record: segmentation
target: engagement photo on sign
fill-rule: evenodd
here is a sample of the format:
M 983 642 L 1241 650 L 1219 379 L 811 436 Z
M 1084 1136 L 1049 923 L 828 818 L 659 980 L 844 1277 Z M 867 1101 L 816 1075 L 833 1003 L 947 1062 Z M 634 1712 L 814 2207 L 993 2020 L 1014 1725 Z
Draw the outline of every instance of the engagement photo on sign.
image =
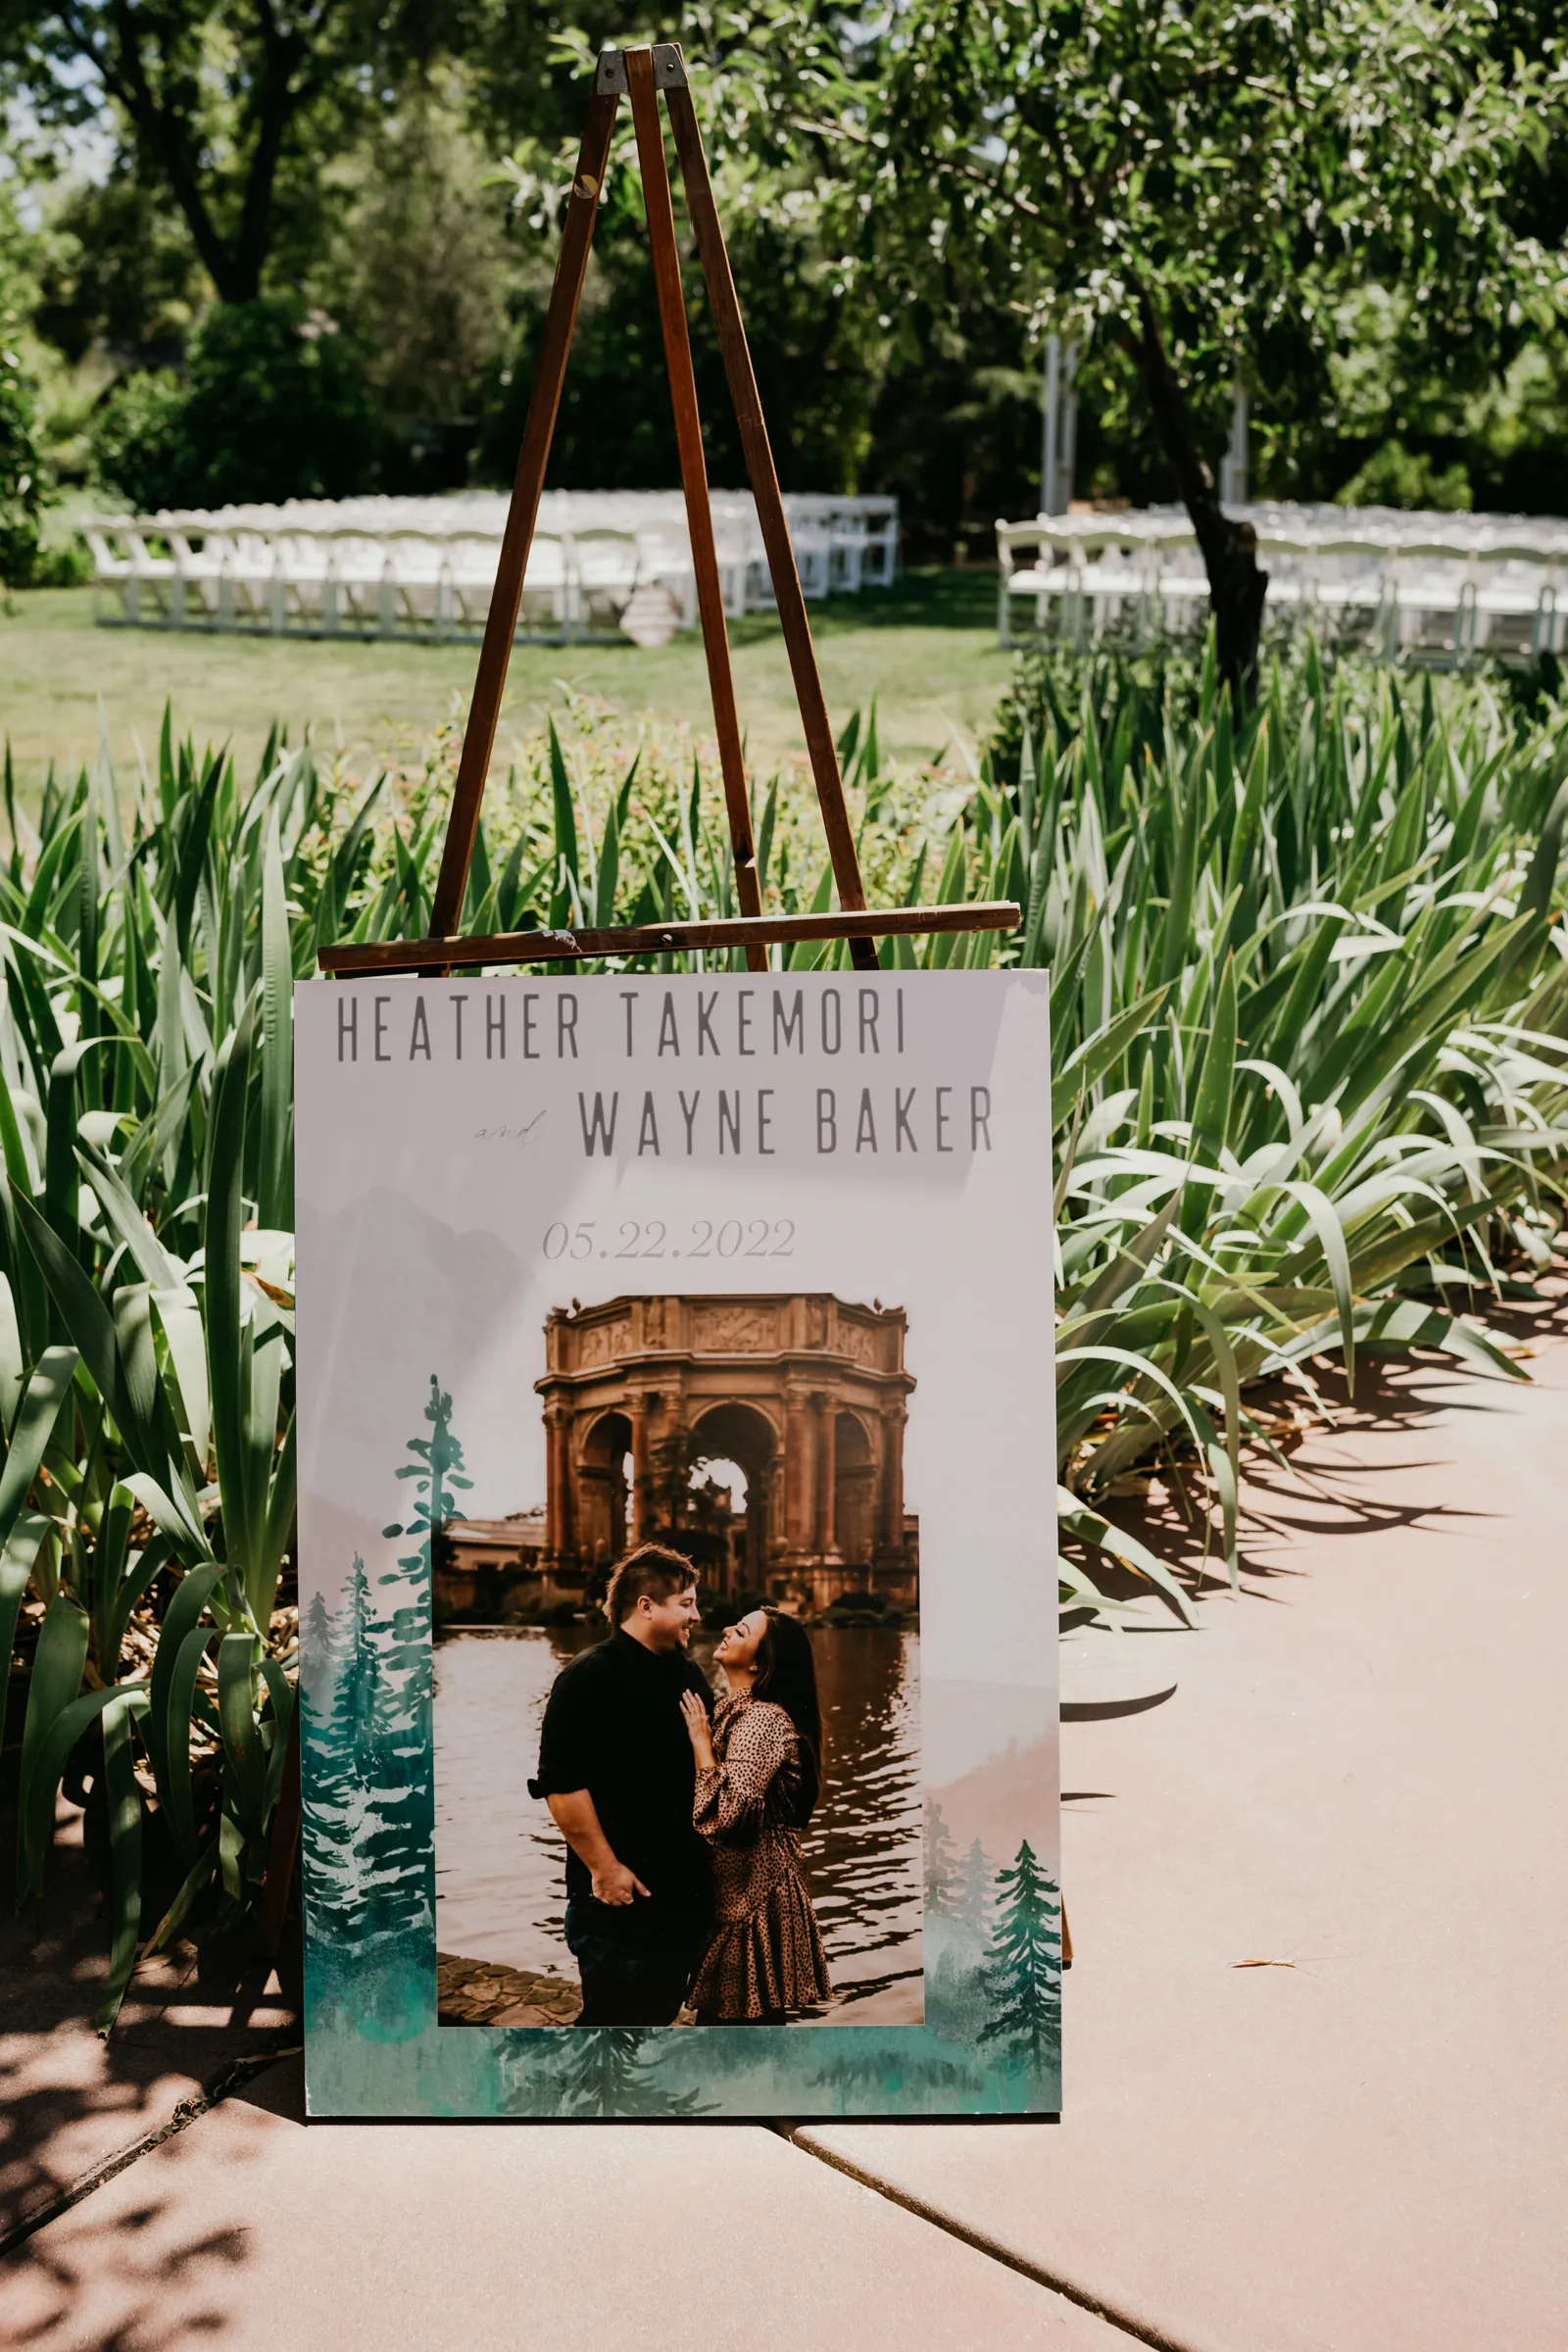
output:
M 922 2013 L 917 1629 L 896 1611 L 839 1610 L 808 1624 L 777 1602 L 704 1606 L 696 1569 L 671 1551 L 681 1586 L 668 1595 L 638 1591 L 643 1563 L 664 1547 L 642 1546 L 608 1604 L 627 1610 L 612 1627 L 596 1607 L 552 1626 L 445 1626 L 436 1637 L 434 1721 L 440 2015 L 442 2025 L 670 2024 L 685 2004 L 686 1981 L 662 2016 L 634 1998 L 612 2017 L 604 2000 L 578 2012 L 601 1942 L 663 1941 L 666 1918 L 695 1968 L 705 1922 L 722 1889 L 721 1913 L 747 1915 L 788 1872 L 825 1943 L 828 1984 L 759 1957 L 762 1993 L 732 2019 L 717 2001 L 699 2022 L 740 2022 L 781 2010 L 831 2023 L 918 2023 Z M 680 1704 L 687 1690 L 698 1695 L 712 1728 L 722 1785 L 700 1785 L 699 1756 Z M 756 1719 L 737 1745 L 734 1718 L 742 1711 Z
M 303 1653 L 312 2101 L 318 2112 L 701 2113 L 1050 2110 L 1060 2096 L 1054 1544 L 1050 1227 L 1036 1197 L 1050 1127 L 1046 987 L 1038 975 L 886 973 L 367 981 L 299 992 Z
M 617 1299 L 551 1311 L 541 1337 L 547 1505 L 499 1520 L 446 1519 L 435 1547 L 437 1871 L 443 2023 L 557 2024 L 572 2007 L 561 1971 L 600 1984 L 576 2023 L 671 2024 L 685 2000 L 610 1999 L 608 1975 L 657 1969 L 642 1948 L 700 1937 L 707 1904 L 733 1923 L 795 1887 L 799 1898 L 768 1919 L 745 1993 L 693 1990 L 699 2022 L 744 2022 L 807 2013 L 824 2022 L 918 2023 L 922 2013 L 917 1652 L 918 1519 L 905 1508 L 904 1443 L 911 1376 L 903 1310 L 788 1293 Z M 492 1766 L 477 1785 L 466 1765 L 480 1720 L 515 1722 L 520 1708 L 543 1733 L 529 1808 L 516 1766 L 500 1788 Z M 676 1712 L 686 1687 L 717 1705 L 718 1784 L 694 1786 L 693 1744 Z M 509 1885 L 495 1868 L 509 1836 L 520 1857 Z M 605 1847 L 638 1882 L 599 1869 Z
M 829 1997 L 827 1965 L 799 1847 L 821 1788 L 821 1723 L 810 1639 L 795 1619 L 760 1606 L 726 1629 L 712 1653 L 726 1685 L 720 1702 L 687 1652 L 699 1616 L 696 1571 L 672 1549 L 643 1545 L 613 1571 L 605 1606 L 612 1634 L 562 1671 L 546 1705 L 535 1795 L 543 1795 L 567 1842 L 565 1936 L 582 1980 L 581 2026 L 666 2027 L 688 2005 L 697 2024 L 780 2024 Z

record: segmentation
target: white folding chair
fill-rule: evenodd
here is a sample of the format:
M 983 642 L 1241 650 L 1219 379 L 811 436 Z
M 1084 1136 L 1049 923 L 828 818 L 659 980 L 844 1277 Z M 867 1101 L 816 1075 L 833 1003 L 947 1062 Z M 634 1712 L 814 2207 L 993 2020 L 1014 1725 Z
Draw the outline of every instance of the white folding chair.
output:
M 618 634 L 620 616 L 639 582 L 639 557 L 636 531 L 603 524 L 571 530 L 564 542 L 567 552 L 569 596 L 566 615 L 573 632 Z

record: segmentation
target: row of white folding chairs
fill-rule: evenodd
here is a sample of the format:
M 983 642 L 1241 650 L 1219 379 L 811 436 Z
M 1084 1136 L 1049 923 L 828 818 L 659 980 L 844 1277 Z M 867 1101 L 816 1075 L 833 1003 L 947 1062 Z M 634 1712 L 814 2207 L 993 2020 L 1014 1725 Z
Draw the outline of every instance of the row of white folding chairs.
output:
M 854 593 L 863 586 L 890 586 L 897 574 L 900 542 L 899 502 L 892 494 L 791 494 L 783 502 L 808 594 Z M 270 514 L 297 527 L 333 529 L 347 525 L 376 529 L 416 528 L 439 534 L 452 527 L 454 507 L 463 509 L 466 522 L 489 526 L 499 539 L 509 505 L 504 493 L 476 492 L 430 499 L 368 498 L 345 502 L 297 501 L 275 509 L 227 510 L 199 518 L 207 526 L 242 521 L 261 529 Z M 685 527 L 684 494 L 674 491 L 549 492 L 540 500 L 540 527 L 560 531 L 604 528 L 639 529 L 653 522 Z M 715 526 L 746 526 L 752 534 L 752 561 L 762 563 L 762 543 L 751 492 L 710 492 Z
M 1226 507 L 1230 516 L 1252 523 L 1261 545 L 1277 552 L 1319 553 L 1354 549 L 1378 556 L 1438 549 L 1450 558 L 1494 560 L 1515 555 L 1531 561 L 1568 559 L 1568 518 L 1346 507 L 1320 503 L 1272 502 Z M 1152 547 L 1174 549 L 1194 544 L 1194 527 L 1185 507 L 1081 512 L 997 525 L 999 530 L 1050 548 L 1054 557 L 1089 561 L 1104 550 Z
M 496 573 L 500 541 L 481 531 L 436 534 L 409 526 L 372 532 L 364 528 L 260 530 L 241 523 L 223 529 L 202 528 L 203 517 L 122 518 L 87 526 L 96 587 L 113 595 L 118 609 L 106 616 L 142 624 L 291 627 L 314 621 L 324 629 L 370 625 L 394 633 L 424 626 L 469 628 L 481 622 Z M 586 525 L 571 532 L 535 532 L 525 579 L 525 612 L 564 623 L 580 621 L 587 587 L 606 581 L 629 594 L 640 579 L 659 579 L 675 591 L 685 627 L 696 623 L 695 586 L 688 540 L 674 528 L 627 531 Z M 715 544 L 725 610 L 732 617 L 772 603 L 771 579 L 760 534 L 752 524 L 715 519 Z M 805 593 L 813 598 L 861 584 L 832 535 L 808 521 L 796 531 L 795 554 Z
M 480 493 L 450 499 L 371 499 L 165 512 L 155 516 L 100 518 L 86 526 L 98 582 L 118 592 L 128 583 L 129 604 L 140 612 L 150 583 L 256 573 L 270 566 L 286 610 L 293 582 L 308 596 L 318 576 L 359 577 L 379 563 L 392 589 L 408 573 L 429 569 L 409 551 L 425 545 L 454 551 L 445 565 L 467 588 L 487 570 L 493 579 L 508 504 L 500 494 Z M 808 598 L 891 583 L 897 570 L 899 537 L 897 500 L 794 497 L 785 501 L 799 575 Z M 695 617 L 684 504 L 680 493 L 553 493 L 541 500 L 539 537 L 566 543 L 619 537 L 658 552 L 658 575 L 679 583 L 686 624 Z M 751 495 L 719 492 L 711 502 L 726 609 L 733 614 L 772 605 L 772 583 Z M 383 560 L 354 547 L 361 540 L 390 551 Z M 172 600 L 177 611 L 186 600 L 176 587 Z M 155 597 L 154 617 L 168 617 Z M 225 619 L 233 597 L 220 599 Z
M 281 633 L 474 635 L 483 628 L 493 588 L 500 543 L 481 532 L 436 535 L 409 528 L 385 535 L 350 528 L 324 532 L 201 528 L 195 516 L 149 525 L 130 519 L 87 526 L 98 595 L 97 617 L 136 625 L 252 629 Z M 537 532 L 530 548 L 519 613 L 519 633 L 566 637 L 614 633 L 636 588 L 657 581 L 672 590 L 688 626 L 696 617 L 688 549 L 661 534 L 588 528 L 572 533 Z M 738 551 L 729 567 L 733 594 L 744 580 L 744 551 Z
M 1259 532 L 1259 555 L 1269 574 L 1268 605 L 1277 615 L 1321 619 L 1336 636 L 1357 638 L 1386 657 L 1456 667 L 1482 652 L 1501 659 L 1528 659 L 1562 650 L 1568 602 L 1558 611 L 1562 566 L 1531 547 L 1494 541 L 1487 553 L 1456 550 L 1451 542 L 1386 541 L 1343 534 L 1336 540 L 1307 541 L 1298 533 Z M 1055 517 L 1050 527 L 1000 525 L 999 630 L 1004 644 L 1012 643 L 1015 605 L 1031 607 L 1035 628 L 1082 643 L 1119 629 L 1141 642 L 1200 626 L 1208 602 L 1208 584 L 1190 531 L 1151 536 L 1097 530 L 1093 555 L 1077 535 L 1063 548 Z

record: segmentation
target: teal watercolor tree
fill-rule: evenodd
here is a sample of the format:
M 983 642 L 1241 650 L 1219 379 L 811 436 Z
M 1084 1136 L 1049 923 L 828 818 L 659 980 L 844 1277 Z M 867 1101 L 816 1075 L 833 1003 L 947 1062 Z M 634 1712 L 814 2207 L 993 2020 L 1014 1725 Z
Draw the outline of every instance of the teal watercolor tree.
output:
M 337 1629 L 322 1592 L 318 1589 L 313 1595 L 305 1616 L 301 1680 L 302 1698 L 308 1707 L 314 1705 L 322 1711 L 330 1704 L 330 1692 L 337 1666 Z
M 307 1616 L 304 1735 L 311 1768 L 305 1811 L 312 1929 L 334 1947 L 364 1947 L 385 1927 L 377 1879 L 377 1847 L 406 1798 L 395 1777 L 388 1779 L 386 1745 L 395 1729 L 394 1709 L 383 1662 L 384 1627 L 363 1557 L 356 1552 L 340 1609 L 330 1612 L 318 1592 Z
M 991 1868 L 980 1840 L 975 1839 L 959 1861 L 938 1807 L 928 1808 L 928 1853 L 937 1853 L 936 1895 L 928 1889 L 926 1912 L 925 1972 L 925 2014 L 927 2026 L 954 2042 L 974 2044 L 992 2009 L 986 1963 L 986 1932 L 991 1891 Z
M 363 1727 L 370 1811 L 360 1833 L 361 1855 L 368 1874 L 367 1900 L 372 1932 L 406 1947 L 434 1933 L 431 1603 L 432 1540 L 452 1512 L 456 1490 L 468 1490 L 462 1446 L 452 1427 L 452 1398 L 432 1373 L 424 1415 L 430 1434 L 408 1440 L 409 1460 L 394 1475 L 414 1485 L 414 1505 L 404 1520 L 383 1527 L 385 1538 L 414 1538 L 414 1547 L 376 1581 L 369 1645 L 374 1668 L 373 1687 L 367 1693 Z
M 424 1418 L 430 1425 L 429 1437 L 410 1439 L 407 1450 L 416 1458 L 396 1471 L 399 1481 L 416 1481 L 416 1503 L 407 1520 L 383 1528 L 386 1538 L 418 1537 L 418 1549 L 401 1559 L 398 1565 L 428 1585 L 431 1568 L 431 1544 L 434 1533 L 453 1515 L 454 1491 L 471 1489 L 472 1481 L 466 1476 L 463 1448 L 452 1428 L 452 1397 L 441 1390 L 437 1376 L 431 1375 L 429 1399 L 424 1408 Z
M 981 1938 L 985 1937 L 992 1887 L 992 1877 L 990 1864 L 981 1840 L 975 1838 L 954 1876 L 952 1908 L 954 1917 Z
M 327 1932 L 342 1864 L 343 1829 L 349 1784 L 346 1761 L 330 1737 L 330 1718 L 341 1661 L 341 1625 L 319 1590 L 313 1595 L 302 1624 L 299 1704 L 304 1772 L 302 1793 L 302 1836 L 313 1935 Z
M 595 2028 L 573 2031 L 560 2037 L 564 2044 L 557 2072 L 561 2114 L 586 2117 L 635 2115 L 648 2118 L 691 2116 L 705 2112 L 698 2089 L 676 2091 L 654 2081 L 662 2053 L 644 2046 L 650 2037 L 638 2030 Z
M 854 2033 L 836 2036 L 831 2056 L 809 2067 L 804 2080 L 826 2094 L 823 2105 L 828 2112 L 850 2089 L 883 2090 L 896 2082 L 906 2094 L 915 2087 L 941 2101 L 934 2113 L 981 2100 L 987 2074 L 963 2045 L 967 2037 L 960 2030 L 941 2046 L 911 2035 L 907 2027 L 884 2031 L 858 2026 Z M 933 2024 L 929 1994 L 925 2023 Z M 745 2060 L 736 2052 L 736 2068 L 739 2073 Z
M 986 1959 L 991 2013 L 981 2032 L 980 2042 L 1000 2042 L 1037 2067 L 1054 2058 L 1059 2047 L 1060 1914 L 1059 1890 L 1025 1839 L 1021 1842 L 1013 1866 L 996 1874 L 999 1905 Z
M 924 1889 L 926 1906 L 932 1911 L 946 1914 L 951 1912 L 955 1882 L 956 1847 L 940 1805 L 933 1798 L 926 1802 L 924 1826 Z
M 306 1737 L 310 1765 L 306 1830 L 312 1953 L 335 1990 L 354 1999 L 368 2025 L 396 2034 L 418 2030 L 425 2002 L 424 1965 L 434 1927 L 430 1608 L 431 1540 L 451 1511 L 456 1491 L 470 1486 L 452 1422 L 452 1399 L 433 1375 L 424 1415 L 429 1434 L 411 1438 L 398 1479 L 414 1482 L 413 1509 L 382 1534 L 416 1539 L 393 1569 L 372 1581 L 358 1553 L 335 1611 L 318 1595 L 307 1612 Z M 337 1963 L 352 1960 L 352 1980 Z M 363 1972 L 374 1964 L 375 1987 Z

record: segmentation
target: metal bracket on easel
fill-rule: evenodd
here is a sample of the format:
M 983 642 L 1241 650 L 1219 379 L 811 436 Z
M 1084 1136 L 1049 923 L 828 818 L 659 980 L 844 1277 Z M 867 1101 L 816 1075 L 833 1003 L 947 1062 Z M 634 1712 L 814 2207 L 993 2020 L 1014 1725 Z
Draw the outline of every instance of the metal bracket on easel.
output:
M 652 74 L 656 88 L 663 90 L 689 87 L 682 52 L 677 44 L 655 44 L 652 48 Z M 606 50 L 599 55 L 594 91 L 598 95 L 629 95 L 630 87 L 625 51 Z
M 769 943 L 828 937 L 846 940 L 855 968 L 877 969 L 876 935 L 1017 928 L 1021 910 L 1009 902 L 936 908 L 869 909 L 784 507 L 681 49 L 672 42 L 601 52 L 573 179 L 463 746 L 426 942 L 329 946 L 318 958 L 326 972 L 392 972 L 741 946 L 751 970 L 767 969 Z M 472 853 L 556 418 L 620 97 L 630 99 L 732 850 L 738 917 L 722 922 L 584 931 L 458 938 Z M 825 916 L 769 916 L 763 913 L 665 153 L 660 95 L 664 103 L 753 491 L 836 883 L 839 912 Z

